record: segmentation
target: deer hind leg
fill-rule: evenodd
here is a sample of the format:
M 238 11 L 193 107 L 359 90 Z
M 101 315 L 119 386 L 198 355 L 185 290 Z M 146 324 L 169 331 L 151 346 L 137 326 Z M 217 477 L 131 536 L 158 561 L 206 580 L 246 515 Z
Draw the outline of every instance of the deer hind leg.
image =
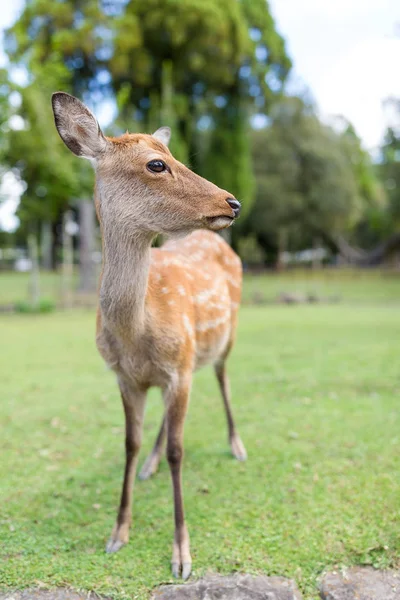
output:
M 167 398 L 168 402 L 166 414 L 167 418 L 167 459 L 170 467 L 173 491 L 175 528 L 173 547 L 172 559 L 171 563 L 173 576 L 178 577 L 181 575 L 184 580 L 190 576 L 192 562 L 190 552 L 190 547 L 189 536 L 184 517 L 184 511 L 181 474 L 183 454 L 183 436 L 184 422 L 187 410 L 190 391 L 191 380 L 191 376 L 182 379 L 177 387 L 167 393 Z
M 226 415 L 228 426 L 228 435 L 232 453 L 235 458 L 240 461 L 246 460 L 247 454 L 244 446 L 239 435 L 236 430 L 235 424 L 232 413 L 230 388 L 228 376 L 226 370 L 225 359 L 215 365 L 215 370 L 221 392 L 223 399 Z
M 163 451 L 164 443 L 166 435 L 166 415 L 164 414 L 160 429 L 158 434 L 154 445 L 152 450 L 149 455 L 145 461 L 141 470 L 139 474 L 139 479 L 144 480 L 149 478 L 157 472 L 162 457 Z
M 141 444 L 143 419 L 146 396 L 146 392 L 142 390 L 138 390 L 129 385 L 121 381 L 119 383 L 125 413 L 126 431 L 125 439 L 126 457 L 125 471 L 119 509 L 116 522 L 109 540 L 106 546 L 106 553 L 113 553 L 117 551 L 128 542 L 131 518 L 133 487 L 136 472 L 138 456 Z

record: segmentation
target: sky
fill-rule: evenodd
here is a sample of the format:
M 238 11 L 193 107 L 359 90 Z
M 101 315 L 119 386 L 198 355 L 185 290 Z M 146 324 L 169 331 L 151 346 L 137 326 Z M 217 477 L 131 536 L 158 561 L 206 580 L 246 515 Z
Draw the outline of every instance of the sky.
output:
M 293 61 L 293 80 L 307 87 L 315 100 L 321 117 L 328 120 L 331 115 L 342 115 L 352 122 L 367 149 L 373 152 L 381 142 L 389 117 L 383 106 L 384 100 L 391 96 L 400 97 L 400 1 L 394 0 L 270 0 L 269 4 L 278 30 L 286 40 L 287 50 Z M 10 199 L 0 205 L 0 227 L 12 228 L 16 223 L 13 214 L 18 201 L 19 188 L 8 178 L 0 189 Z M 10 25 L 18 15 L 23 4 L 22 0 L 3 0 L 0 15 L 0 31 Z M 5 57 L 0 48 L 0 66 L 5 65 Z
M 387 124 L 388 114 L 383 108 L 383 101 L 390 96 L 400 97 L 400 1 L 394 0 L 270 0 L 270 5 L 279 31 L 287 41 L 287 50 L 293 61 L 295 74 L 307 85 L 316 101 L 322 116 L 341 114 L 351 121 L 361 137 L 366 148 L 373 151 L 380 143 Z

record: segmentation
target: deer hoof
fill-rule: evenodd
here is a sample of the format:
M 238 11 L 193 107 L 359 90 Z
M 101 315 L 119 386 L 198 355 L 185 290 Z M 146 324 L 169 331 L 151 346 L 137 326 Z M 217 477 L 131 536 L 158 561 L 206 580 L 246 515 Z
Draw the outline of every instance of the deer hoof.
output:
M 247 458 L 247 453 L 245 448 L 238 434 L 236 434 L 232 437 L 231 442 L 231 450 L 233 455 L 237 460 L 241 461 L 245 461 Z
M 106 553 L 114 553 L 120 550 L 123 546 L 127 544 L 129 537 L 129 526 L 125 525 L 115 526 L 111 536 L 106 545 Z
M 184 562 L 182 565 L 182 578 L 183 580 L 187 580 L 191 574 L 192 564 L 191 562 Z
M 148 479 L 157 472 L 159 464 L 159 459 L 157 455 L 150 454 L 146 460 L 138 476 L 140 480 L 146 480 Z
M 114 553 L 121 549 L 125 544 L 125 543 L 119 540 L 115 540 L 111 538 L 107 543 L 106 546 L 106 553 L 110 553 L 108 554 Z
M 172 567 L 172 573 L 175 578 L 179 578 L 181 576 L 183 580 L 187 580 L 191 574 L 192 564 L 191 562 L 183 562 L 182 564 L 179 562 L 173 562 L 171 563 Z
M 173 577 L 178 578 L 180 577 L 180 563 L 178 562 L 172 562 L 171 565 L 172 569 L 172 573 Z

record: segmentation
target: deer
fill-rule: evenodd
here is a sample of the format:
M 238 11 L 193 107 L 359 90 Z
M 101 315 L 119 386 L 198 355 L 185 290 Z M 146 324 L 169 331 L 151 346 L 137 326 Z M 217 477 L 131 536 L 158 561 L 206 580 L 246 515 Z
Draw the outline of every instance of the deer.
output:
M 238 461 L 246 460 L 246 450 L 237 431 L 231 410 L 231 398 L 226 362 L 235 340 L 242 281 L 242 266 L 238 256 L 217 232 L 230 226 L 239 215 L 241 204 L 231 194 L 196 174 L 173 157 L 168 147 L 171 135 L 170 127 L 161 127 L 152 134 L 126 133 L 118 137 L 105 137 L 93 113 L 78 99 L 64 92 L 56 92 L 51 96 L 55 125 L 63 142 L 74 154 L 91 162 L 95 172 L 95 205 L 102 236 L 102 269 L 99 283 L 96 337 L 98 352 L 116 375 L 125 415 L 125 468 L 119 507 L 115 524 L 106 546 L 106 552 L 114 553 L 128 543 L 131 520 L 133 489 L 141 443 L 146 395 L 150 386 L 161 388 L 164 405 L 164 415 L 154 446 L 139 475 L 144 480 L 156 473 L 166 445 L 166 454 L 172 481 L 175 525 L 171 565 L 173 576 L 186 580 L 191 575 L 192 563 L 188 530 L 185 522 L 182 483 L 183 433 L 194 371 L 208 364 L 214 367 L 225 408 L 231 452 Z M 152 247 L 153 241 L 160 234 L 169 240 L 159 248 Z

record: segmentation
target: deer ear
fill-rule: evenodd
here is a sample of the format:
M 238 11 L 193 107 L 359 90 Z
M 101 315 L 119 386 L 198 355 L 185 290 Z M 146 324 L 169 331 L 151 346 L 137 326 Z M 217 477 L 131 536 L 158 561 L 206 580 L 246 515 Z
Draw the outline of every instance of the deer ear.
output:
M 108 143 L 104 136 L 96 119 L 89 109 L 78 99 L 64 92 L 57 92 L 52 95 L 52 105 L 56 127 L 61 138 L 67 147 L 77 156 L 89 159 L 96 159 L 106 148 Z
M 154 137 L 161 142 L 166 146 L 169 144 L 171 136 L 171 130 L 168 126 L 163 126 L 158 129 L 153 133 L 153 137 Z

